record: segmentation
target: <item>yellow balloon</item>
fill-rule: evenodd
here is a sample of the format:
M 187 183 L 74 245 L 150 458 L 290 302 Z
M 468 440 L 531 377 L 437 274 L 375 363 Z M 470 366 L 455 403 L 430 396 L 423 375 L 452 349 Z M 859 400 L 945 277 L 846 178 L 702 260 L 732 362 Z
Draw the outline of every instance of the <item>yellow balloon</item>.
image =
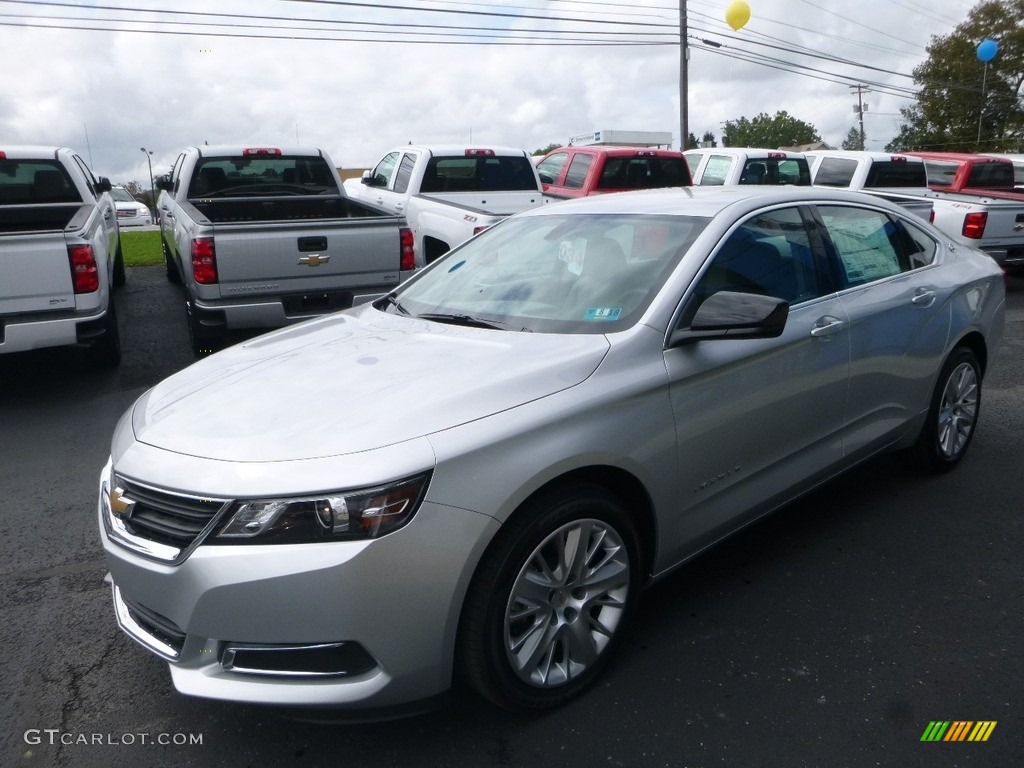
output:
M 726 8 L 725 18 L 727 22 L 736 32 L 748 23 L 751 13 L 749 5 L 742 0 L 735 0 Z

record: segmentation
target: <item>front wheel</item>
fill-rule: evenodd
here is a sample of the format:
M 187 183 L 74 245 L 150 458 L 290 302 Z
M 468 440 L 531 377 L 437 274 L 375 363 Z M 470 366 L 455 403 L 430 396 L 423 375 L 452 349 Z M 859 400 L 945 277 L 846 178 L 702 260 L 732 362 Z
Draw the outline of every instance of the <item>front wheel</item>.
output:
M 957 347 L 950 356 L 943 367 L 934 391 L 926 422 L 913 450 L 916 461 L 926 469 L 939 472 L 951 470 L 962 460 L 972 440 L 978 421 L 981 402 L 981 387 L 982 375 L 980 365 L 974 352 L 966 347 Z
M 565 702 L 593 682 L 607 664 L 633 612 L 640 586 L 640 557 L 635 526 L 619 500 L 599 487 L 581 484 L 546 493 L 506 524 L 487 552 L 470 587 L 460 633 L 460 658 L 467 681 L 483 696 L 509 709 L 542 710 Z

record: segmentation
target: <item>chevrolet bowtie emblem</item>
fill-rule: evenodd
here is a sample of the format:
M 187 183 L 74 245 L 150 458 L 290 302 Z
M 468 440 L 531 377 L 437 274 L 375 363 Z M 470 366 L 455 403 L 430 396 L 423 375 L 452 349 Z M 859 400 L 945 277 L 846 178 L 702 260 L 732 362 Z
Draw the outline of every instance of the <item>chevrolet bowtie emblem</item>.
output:
M 125 491 L 119 487 L 115 487 L 110 494 L 110 508 L 113 515 L 118 518 L 125 519 L 130 517 L 134 506 L 136 502 L 125 495 Z
M 326 263 L 330 260 L 330 256 L 328 255 L 323 256 L 319 254 L 313 254 L 299 258 L 298 263 L 301 265 L 305 265 L 313 267 Z

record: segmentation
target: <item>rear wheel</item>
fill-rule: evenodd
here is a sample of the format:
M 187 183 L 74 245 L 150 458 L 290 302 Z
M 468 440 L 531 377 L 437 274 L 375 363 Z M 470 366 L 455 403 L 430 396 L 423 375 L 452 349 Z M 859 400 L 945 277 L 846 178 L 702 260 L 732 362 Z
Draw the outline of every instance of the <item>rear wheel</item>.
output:
M 95 368 L 106 369 L 115 368 L 120 364 L 122 355 L 118 324 L 113 300 L 111 299 L 104 322 L 104 331 L 85 351 L 85 356 L 88 363 Z
M 599 487 L 578 483 L 545 494 L 507 523 L 487 552 L 471 585 L 460 631 L 460 657 L 467 680 L 480 694 L 509 709 L 539 710 L 555 706 L 577 695 L 597 678 L 607 664 L 633 612 L 639 589 L 641 567 L 635 526 L 618 499 Z
M 113 267 L 113 286 L 118 289 L 126 284 L 126 272 L 124 263 L 122 246 L 119 237 L 118 239 Z
M 960 462 L 967 451 L 973 437 L 980 413 L 982 375 L 980 365 L 974 352 L 967 347 L 957 347 L 947 360 L 941 372 L 934 391 L 926 422 L 913 450 L 916 459 L 921 466 L 932 471 L 947 471 L 952 469 Z
M 167 280 L 172 284 L 177 285 L 181 285 L 181 278 L 176 266 L 171 256 L 165 240 L 161 237 L 161 242 L 165 266 Z

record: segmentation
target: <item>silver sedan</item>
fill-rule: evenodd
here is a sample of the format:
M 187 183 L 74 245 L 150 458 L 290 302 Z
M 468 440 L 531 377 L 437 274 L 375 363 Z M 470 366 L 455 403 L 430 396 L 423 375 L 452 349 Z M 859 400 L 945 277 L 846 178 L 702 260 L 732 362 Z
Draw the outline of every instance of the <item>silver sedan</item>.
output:
M 714 543 L 874 454 L 899 450 L 930 471 L 949 471 L 964 458 L 978 424 L 983 375 L 1001 340 L 1004 282 L 994 261 L 883 201 L 840 190 L 738 188 L 663 189 L 559 203 L 510 218 L 445 256 L 392 293 L 373 303 L 274 332 L 205 359 L 146 392 L 120 421 L 100 484 L 99 517 L 118 623 L 139 644 L 167 660 L 175 686 L 185 694 L 233 701 L 374 709 L 405 706 L 446 692 L 456 671 L 485 697 L 510 708 L 535 710 L 563 703 L 596 679 L 621 641 L 642 589 Z

